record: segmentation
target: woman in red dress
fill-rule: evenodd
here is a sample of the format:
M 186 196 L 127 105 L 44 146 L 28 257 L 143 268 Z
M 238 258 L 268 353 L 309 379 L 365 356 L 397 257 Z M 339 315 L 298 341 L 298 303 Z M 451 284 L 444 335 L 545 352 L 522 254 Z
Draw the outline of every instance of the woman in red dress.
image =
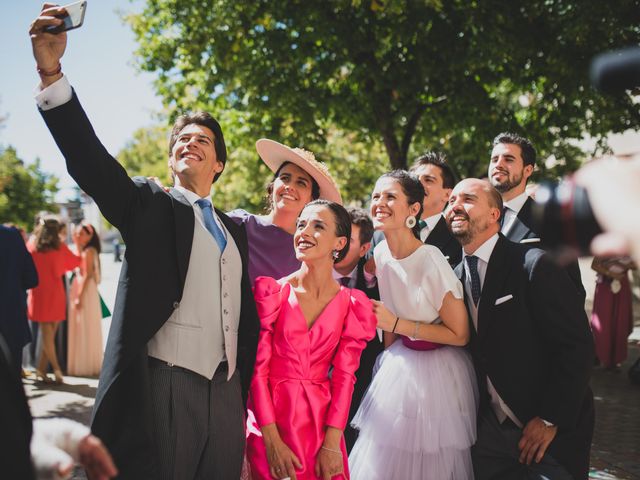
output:
M 59 236 L 60 224 L 56 217 L 50 216 L 41 219 L 35 229 L 34 234 L 27 246 L 33 258 L 39 278 L 38 286 L 30 290 L 28 296 L 28 318 L 35 322 L 39 322 L 42 335 L 40 358 L 36 372 L 36 379 L 43 381 L 51 381 L 45 373 L 49 363 L 53 366 L 56 383 L 62 383 L 63 378 L 57 358 L 54 339 L 59 323 L 66 317 L 66 295 L 61 279 L 62 275 L 80 265 L 80 257 L 76 255 L 61 241 Z
M 342 287 L 332 277 L 333 263 L 344 257 L 349 247 L 351 220 L 345 209 L 338 204 L 324 200 L 317 200 L 307 205 L 301 212 L 294 237 L 294 246 L 301 268 L 292 274 L 279 280 L 268 277 L 257 277 L 254 290 L 261 327 L 255 370 L 250 392 L 250 407 L 256 419 L 250 426 L 247 442 L 247 452 L 253 480 L 280 479 L 287 478 L 303 480 L 349 477 L 343 430 L 346 425 L 355 378 L 362 350 L 375 333 L 376 320 L 371 303 L 363 292 Z

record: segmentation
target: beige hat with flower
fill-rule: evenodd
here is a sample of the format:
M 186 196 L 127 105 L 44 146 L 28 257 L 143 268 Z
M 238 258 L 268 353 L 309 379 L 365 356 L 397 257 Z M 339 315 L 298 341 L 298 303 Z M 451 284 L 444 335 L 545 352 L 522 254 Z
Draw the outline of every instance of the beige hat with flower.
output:
M 316 160 L 313 152 L 298 148 L 291 148 L 272 140 L 263 138 L 256 141 L 256 148 L 260 157 L 275 174 L 283 163 L 288 162 L 295 164 L 309 174 L 319 184 L 320 198 L 335 202 L 342 205 L 342 199 L 336 183 L 331 176 L 326 165 Z

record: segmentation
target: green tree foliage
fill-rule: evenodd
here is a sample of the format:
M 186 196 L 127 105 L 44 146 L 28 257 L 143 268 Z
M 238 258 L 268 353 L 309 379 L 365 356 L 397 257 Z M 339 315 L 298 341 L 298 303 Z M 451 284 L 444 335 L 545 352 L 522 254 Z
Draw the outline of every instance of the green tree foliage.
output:
M 147 128 L 140 128 L 134 132 L 133 137 L 117 155 L 117 159 L 124 167 L 130 176 L 151 176 L 159 178 L 164 184 L 171 184 L 170 172 L 168 166 L 168 146 L 169 130 L 161 125 Z
M 21 226 L 27 230 L 31 230 L 36 213 L 42 210 L 57 211 L 57 207 L 54 202 L 54 197 L 58 190 L 58 179 L 54 176 L 47 174 L 41 170 L 39 160 L 32 164 L 26 165 L 18 157 L 15 148 L 0 149 L 0 223 L 11 223 Z
M 363 152 L 350 148 L 349 155 L 361 154 L 363 161 L 381 160 L 371 153 L 381 143 L 391 166 L 400 168 L 427 147 L 445 151 L 464 176 L 485 173 L 490 141 L 500 131 L 511 130 L 526 134 L 534 141 L 543 157 L 556 154 L 556 169 L 543 175 L 574 169 L 583 156 L 569 141 L 587 134 L 600 138 L 607 133 L 638 127 L 640 116 L 629 96 L 603 97 L 588 86 L 587 70 L 591 57 L 600 51 L 639 43 L 640 8 L 637 0 L 605 2 L 598 0 L 340 0 L 313 1 L 293 0 L 147 0 L 143 12 L 127 17 L 140 45 L 137 55 L 140 69 L 157 73 L 156 89 L 172 113 L 202 108 L 222 117 L 234 111 L 240 127 L 237 145 L 249 149 L 249 141 L 264 136 L 329 152 L 330 126 L 371 147 Z

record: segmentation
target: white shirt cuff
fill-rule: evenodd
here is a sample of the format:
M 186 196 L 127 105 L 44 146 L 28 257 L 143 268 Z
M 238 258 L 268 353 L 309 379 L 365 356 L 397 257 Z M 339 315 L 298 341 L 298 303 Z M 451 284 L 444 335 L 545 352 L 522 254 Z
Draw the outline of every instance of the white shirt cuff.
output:
M 66 76 L 64 75 L 60 79 L 55 82 L 44 89 L 36 88 L 35 97 L 38 107 L 44 111 L 55 108 L 68 102 L 72 97 L 72 90 Z

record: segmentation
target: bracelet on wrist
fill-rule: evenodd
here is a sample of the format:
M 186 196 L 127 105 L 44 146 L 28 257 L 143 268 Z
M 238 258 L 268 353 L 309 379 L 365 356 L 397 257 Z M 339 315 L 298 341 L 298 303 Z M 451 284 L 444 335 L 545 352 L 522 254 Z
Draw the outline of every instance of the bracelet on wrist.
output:
M 323 445 L 322 444 L 321 449 L 322 449 L 338 454 L 342 455 L 342 452 L 339 450 L 329 448 Z
M 413 334 L 413 340 L 418 340 L 419 329 L 420 323 L 419 321 L 415 321 L 415 324 Z
M 394 333 L 395 333 L 396 329 L 397 326 L 399 321 L 399 317 L 396 317 L 396 319 L 393 327 L 391 332 Z
M 37 70 L 38 74 L 42 76 L 49 77 L 57 75 L 61 72 L 61 64 L 59 61 L 57 67 L 52 70 L 46 70 L 38 66 L 37 65 Z

